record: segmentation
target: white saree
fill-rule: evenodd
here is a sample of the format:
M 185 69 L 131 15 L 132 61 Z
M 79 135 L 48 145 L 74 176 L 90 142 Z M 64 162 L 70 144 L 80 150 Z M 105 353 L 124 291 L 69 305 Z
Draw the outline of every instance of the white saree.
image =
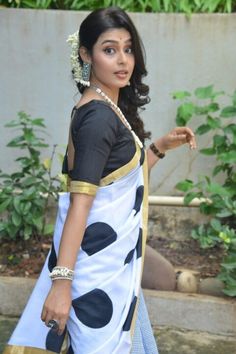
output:
M 147 177 L 146 158 L 143 164 L 144 152 L 136 145 L 136 153 L 130 162 L 101 180 L 87 221 L 87 225 L 76 263 L 74 278 L 72 284 L 72 305 L 66 329 L 62 336 L 58 336 L 53 330 L 46 327 L 40 318 L 42 307 L 51 286 L 51 281 L 48 274 L 56 264 L 61 235 L 69 204 L 69 193 L 60 194 L 59 205 L 52 247 L 36 285 L 19 322 L 3 354 L 33 354 L 46 353 L 89 354 L 127 354 L 131 352 L 142 271 L 147 229 L 147 192 L 148 184 Z

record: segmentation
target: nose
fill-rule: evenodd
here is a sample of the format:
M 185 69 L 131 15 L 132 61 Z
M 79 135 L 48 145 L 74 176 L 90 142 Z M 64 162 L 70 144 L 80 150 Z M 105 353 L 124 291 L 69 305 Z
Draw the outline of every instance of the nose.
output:
M 118 54 L 118 62 L 119 64 L 123 64 L 125 63 L 127 59 L 126 54 L 123 50 L 120 50 Z

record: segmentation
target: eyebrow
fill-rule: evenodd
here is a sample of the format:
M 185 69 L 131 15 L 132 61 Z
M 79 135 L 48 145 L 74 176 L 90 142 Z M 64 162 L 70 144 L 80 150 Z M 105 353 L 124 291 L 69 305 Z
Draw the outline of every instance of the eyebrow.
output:
M 120 42 L 115 40 L 111 40 L 107 39 L 109 40 L 105 40 L 101 43 L 102 45 L 108 43 L 112 43 L 117 44 Z M 131 38 L 130 38 L 126 40 L 125 43 L 132 42 Z

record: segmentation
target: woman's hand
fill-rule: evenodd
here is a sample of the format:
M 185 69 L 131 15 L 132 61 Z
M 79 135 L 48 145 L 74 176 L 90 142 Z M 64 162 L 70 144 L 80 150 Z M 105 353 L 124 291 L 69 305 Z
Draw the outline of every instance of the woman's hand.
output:
M 54 280 L 50 291 L 44 303 L 41 316 L 42 321 L 44 321 L 46 326 L 50 320 L 54 320 L 58 323 L 59 327 L 57 331 L 58 335 L 62 334 L 65 328 L 68 318 L 70 310 L 71 304 L 71 280 L 62 280 Z
M 194 134 L 190 128 L 186 127 L 177 127 L 171 131 L 170 132 L 154 142 L 155 145 L 159 152 L 164 153 L 169 150 L 173 149 L 180 146 L 184 144 L 188 144 L 191 150 L 196 148 L 196 142 Z M 152 152 L 150 148 L 147 151 L 148 166 L 149 172 L 156 163 L 158 161 L 158 157 Z
M 155 144 L 160 151 L 161 152 L 165 152 L 168 150 L 173 149 L 180 146 L 184 144 L 188 144 L 191 150 L 196 148 L 196 142 L 194 134 L 190 128 L 186 127 L 177 127 L 172 130 L 172 131 L 165 135 L 161 138 L 156 141 Z

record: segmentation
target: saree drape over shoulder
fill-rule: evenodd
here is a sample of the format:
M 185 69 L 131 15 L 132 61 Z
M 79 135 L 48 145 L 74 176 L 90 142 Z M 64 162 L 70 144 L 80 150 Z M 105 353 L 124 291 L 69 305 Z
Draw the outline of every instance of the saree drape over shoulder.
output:
M 53 240 L 52 247 L 36 285 L 20 320 L 3 354 L 17 353 L 22 354 L 55 353 L 82 354 L 127 354 L 131 352 L 142 271 L 147 229 L 147 190 L 148 186 L 145 154 L 144 150 L 135 145 L 129 131 L 124 127 L 110 107 L 102 102 L 92 102 L 86 106 L 98 115 L 93 127 L 92 138 L 90 133 L 89 122 L 83 119 L 87 112 L 83 109 L 76 113 L 80 117 L 72 122 L 71 133 L 74 148 L 73 161 L 73 168 L 69 169 L 67 159 L 65 163 L 68 175 L 68 192 L 60 194 L 58 210 Z M 72 304 L 65 332 L 60 336 L 46 326 L 40 319 L 43 304 L 51 286 L 51 281 L 48 274 L 56 264 L 59 246 L 63 228 L 70 202 L 70 193 L 85 193 L 96 196 L 90 211 L 81 247 L 78 253 L 72 285 Z M 106 116 L 110 117 L 105 133 L 100 131 L 103 121 L 107 122 Z M 93 138 L 93 144 L 88 148 L 87 141 Z M 82 139 L 78 138 L 79 131 L 83 130 Z M 80 147 L 75 145 L 80 141 Z

